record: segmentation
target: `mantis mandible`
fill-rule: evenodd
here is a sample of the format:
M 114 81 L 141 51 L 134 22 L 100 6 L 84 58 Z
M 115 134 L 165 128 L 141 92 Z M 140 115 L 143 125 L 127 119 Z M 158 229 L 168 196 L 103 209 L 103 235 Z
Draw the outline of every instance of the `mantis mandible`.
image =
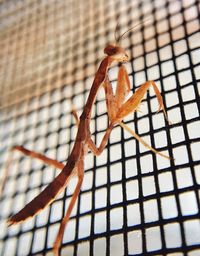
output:
M 39 153 L 27 149 L 22 146 L 14 146 L 11 150 L 17 150 L 31 157 L 36 158 L 61 170 L 60 174 L 37 196 L 22 209 L 8 220 L 8 224 L 11 225 L 20 223 L 32 217 L 37 214 L 51 203 L 66 187 L 71 177 L 77 175 L 78 180 L 66 214 L 63 218 L 55 241 L 53 247 L 54 255 L 58 256 L 64 233 L 65 228 L 69 220 L 73 208 L 75 204 L 80 191 L 84 176 L 84 158 L 90 149 L 94 155 L 100 155 L 106 146 L 110 134 L 115 125 L 119 125 L 130 133 L 140 142 L 146 147 L 155 153 L 169 159 L 169 157 L 159 152 L 150 146 L 122 121 L 127 115 L 136 111 L 149 87 L 152 86 L 159 104 L 158 112 L 162 109 L 167 120 L 167 116 L 161 95 L 154 81 L 148 81 L 141 85 L 131 97 L 125 102 L 126 97 L 131 90 L 128 74 L 123 63 L 127 62 L 129 58 L 124 49 L 119 44 L 120 40 L 130 29 L 116 40 L 116 44 L 110 44 L 105 47 L 104 52 L 106 56 L 104 58 L 101 62 L 95 77 L 87 100 L 80 118 L 79 119 L 75 111 L 73 112 L 78 128 L 76 137 L 73 148 L 65 165 L 55 160 L 49 158 Z M 100 87 L 104 88 L 109 121 L 109 123 L 99 147 L 96 146 L 91 137 L 90 127 L 91 113 L 98 91 Z M 114 93 L 108 77 L 108 71 L 113 63 L 120 64 L 118 75 L 116 92 Z

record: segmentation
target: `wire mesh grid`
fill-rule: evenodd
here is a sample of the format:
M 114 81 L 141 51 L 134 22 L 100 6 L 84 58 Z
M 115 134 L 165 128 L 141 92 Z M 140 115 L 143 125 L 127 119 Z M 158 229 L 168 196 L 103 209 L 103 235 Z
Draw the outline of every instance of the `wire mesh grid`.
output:
M 165 121 L 162 113 L 156 114 L 157 106 L 155 95 L 150 90 L 143 102 L 142 111 L 128 117 L 124 121 L 145 140 L 160 151 L 175 157 L 175 162 L 166 160 L 150 152 L 119 127 L 114 128 L 107 146 L 101 156 L 95 158 L 91 153 L 86 157 L 84 181 L 79 198 L 65 233 L 60 255 L 200 255 L 200 221 L 199 217 L 200 201 L 200 122 L 199 118 L 200 104 L 199 98 L 200 80 L 200 32 L 199 28 L 200 2 L 193 0 L 161 0 L 127 1 L 123 0 L 97 1 L 54 1 L 10 1 L 1 1 L 0 9 L 1 23 L 0 41 L 1 47 L 0 127 L 1 131 L 1 149 L 0 153 L 1 179 L 8 156 L 8 151 L 11 146 L 19 144 L 65 163 L 72 147 L 76 132 L 76 126 L 71 113 L 72 101 L 80 115 L 89 92 L 96 69 L 103 56 L 103 50 L 106 44 L 114 40 L 114 31 L 118 20 L 120 33 L 149 16 L 149 21 L 142 24 L 140 28 L 130 33 L 121 43 L 130 55 L 130 62 L 126 64 L 134 92 L 144 81 L 155 80 L 161 90 L 169 118 L 174 123 L 170 127 Z M 0 203 L 0 238 L 0 255 L 52 255 L 52 246 L 61 220 L 64 215 L 73 192 L 76 180 L 72 180 L 64 193 L 59 196 L 52 205 L 44 210 L 36 217 L 20 225 L 7 228 L 6 219 L 20 209 L 44 188 L 59 172 L 35 160 L 27 158 L 16 152 Z M 103 90 L 99 92 L 94 108 L 91 128 L 96 144 L 100 141 L 108 123 Z M 113 86 L 116 86 L 117 67 L 113 67 L 109 73 Z

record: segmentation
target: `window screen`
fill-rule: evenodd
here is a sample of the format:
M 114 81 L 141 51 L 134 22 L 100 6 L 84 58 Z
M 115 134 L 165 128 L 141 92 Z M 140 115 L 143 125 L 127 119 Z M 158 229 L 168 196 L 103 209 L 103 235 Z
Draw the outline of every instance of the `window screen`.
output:
M 148 80 L 154 80 L 161 91 L 169 118 L 173 124 L 168 125 L 161 112 L 157 113 L 157 102 L 153 91 L 148 92 L 139 111 L 126 117 L 125 123 L 154 148 L 175 158 L 173 162 L 156 155 L 145 148 L 129 134 L 117 125 L 112 132 L 107 146 L 101 155 L 95 158 L 90 152 L 85 158 L 85 176 L 80 195 L 64 235 L 61 251 L 61 255 L 118 255 L 186 255 L 195 256 L 200 254 L 200 121 L 199 117 L 200 107 L 199 93 L 200 89 L 200 3 L 196 0 L 137 0 L 133 1 L 123 0 L 98 1 L 90 0 L 47 1 L 27 0 L 8 0 L 0 2 L 0 85 L 0 181 L 2 181 L 10 148 L 14 145 L 22 145 L 65 163 L 73 145 L 77 129 L 71 110 L 74 105 L 80 115 L 86 101 L 97 68 L 104 55 L 103 50 L 107 43 L 114 41 L 114 32 L 118 22 L 120 34 L 140 22 L 141 26 L 127 34 L 121 43 L 130 57 L 130 61 L 126 64 L 133 92 L 143 83 Z M 33 218 L 23 224 L 8 228 L 6 222 L 8 217 L 19 210 L 50 183 L 59 172 L 55 169 L 15 152 L 13 161 L 0 202 L 0 252 L 1 256 L 24 255 L 52 255 L 52 248 L 61 220 L 65 213 L 76 183 L 76 179 L 72 179 L 65 192 L 60 195 L 52 205 Z M 95 142 L 99 143 L 108 124 L 108 119 L 103 89 L 99 91 L 92 113 L 91 128 Z M 114 66 L 109 73 L 110 81 L 116 86 L 118 66 Z

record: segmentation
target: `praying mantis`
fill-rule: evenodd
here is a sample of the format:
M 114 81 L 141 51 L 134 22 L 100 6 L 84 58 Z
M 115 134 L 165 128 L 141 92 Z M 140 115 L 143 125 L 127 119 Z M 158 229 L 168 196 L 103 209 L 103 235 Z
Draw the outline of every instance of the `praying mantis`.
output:
M 126 97 L 131 90 L 130 81 L 124 63 L 128 61 L 129 58 L 126 52 L 119 44 L 120 39 L 130 30 L 128 30 L 117 39 L 115 44 L 110 44 L 106 46 L 104 50 L 105 56 L 101 62 L 93 81 L 89 95 L 80 118 L 78 116 L 75 110 L 72 111 L 78 128 L 76 138 L 71 152 L 65 165 L 57 161 L 34 151 L 30 151 L 22 146 L 13 146 L 12 151 L 17 150 L 30 157 L 38 159 L 61 170 L 60 174 L 37 196 L 22 209 L 8 220 L 8 224 L 11 225 L 18 224 L 34 216 L 54 201 L 54 200 L 66 187 L 72 176 L 76 175 L 78 179 L 77 183 L 66 213 L 61 222 L 57 236 L 53 246 L 53 251 L 55 256 L 59 255 L 61 245 L 66 225 L 69 221 L 71 213 L 79 194 L 84 176 L 84 159 L 89 150 L 96 156 L 100 155 L 105 148 L 111 132 L 116 125 L 120 125 L 124 129 L 130 133 L 136 139 L 151 151 L 164 157 L 170 160 L 170 157 L 159 152 L 150 146 L 123 122 L 124 118 L 131 113 L 136 112 L 145 94 L 150 87 L 152 86 L 159 104 L 159 108 L 158 111 L 163 110 L 165 118 L 168 122 L 167 114 L 164 106 L 162 97 L 154 81 L 148 81 L 141 85 L 131 97 L 126 101 Z M 91 112 L 98 92 L 100 87 L 104 87 L 109 123 L 99 147 L 96 146 L 92 139 L 90 130 Z M 108 76 L 108 70 L 114 64 L 120 64 L 118 74 L 116 91 L 114 92 Z

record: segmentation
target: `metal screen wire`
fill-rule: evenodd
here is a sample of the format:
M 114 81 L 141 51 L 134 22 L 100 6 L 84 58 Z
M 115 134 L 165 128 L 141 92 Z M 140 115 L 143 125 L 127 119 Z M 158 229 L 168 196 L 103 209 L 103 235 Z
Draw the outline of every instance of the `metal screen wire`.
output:
M 117 22 L 119 22 L 119 34 L 148 17 L 149 20 L 127 35 L 121 43 L 130 56 L 130 61 L 126 64 L 133 92 L 145 81 L 154 80 L 161 91 L 169 118 L 173 124 L 168 126 L 161 112 L 157 114 L 157 100 L 152 90 L 147 93 L 139 112 L 129 115 L 124 121 L 149 144 L 160 151 L 175 158 L 175 162 L 160 157 L 145 148 L 129 134 L 117 125 L 112 132 L 107 146 L 101 155 L 95 158 L 90 152 L 85 159 L 85 176 L 80 195 L 63 238 L 61 255 L 177 255 L 200 256 L 200 121 L 199 117 L 200 107 L 199 93 L 200 89 L 200 2 L 196 0 L 131 0 L 87 0 L 43 1 L 29 0 L 7 0 L 0 3 L 0 140 L 0 181 L 2 181 L 9 150 L 14 145 L 22 145 L 28 149 L 37 151 L 65 163 L 73 145 L 77 129 L 71 111 L 73 103 L 80 115 L 86 101 L 97 68 L 104 55 L 103 50 L 108 42 L 114 42 L 114 33 Z M 55 169 L 15 152 L 14 158 L 0 202 L 0 256 L 25 255 L 52 255 L 52 246 L 58 230 L 59 224 L 66 211 L 77 180 L 73 178 L 66 190 L 52 204 L 35 217 L 22 224 L 8 228 L 6 222 L 8 217 L 19 210 L 49 184 L 59 172 Z M 99 92 L 94 108 L 91 128 L 95 142 L 99 144 L 107 126 L 108 122 L 104 93 L 102 88 Z M 114 66 L 109 73 L 110 80 L 115 88 L 118 68 Z

